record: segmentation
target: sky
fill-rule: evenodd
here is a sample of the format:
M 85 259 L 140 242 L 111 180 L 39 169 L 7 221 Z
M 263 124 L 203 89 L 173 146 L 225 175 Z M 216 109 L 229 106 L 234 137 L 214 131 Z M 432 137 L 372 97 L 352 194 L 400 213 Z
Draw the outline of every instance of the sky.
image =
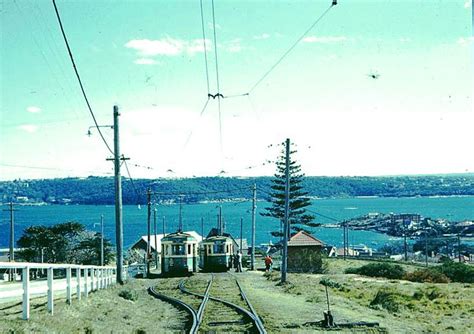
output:
M 422 174 L 474 172 L 472 125 L 474 121 L 473 94 L 473 68 L 472 1 L 460 0 L 341 0 L 329 10 L 332 0 L 302 1 L 215 1 L 215 28 L 213 24 L 211 0 L 203 0 L 205 44 L 202 31 L 199 1 L 155 1 L 56 0 L 79 73 L 99 125 L 112 125 L 113 105 L 120 108 L 121 151 L 127 158 L 131 176 L 138 178 L 210 176 L 240 176 L 273 175 L 275 168 L 273 162 L 283 148 L 279 144 L 289 137 L 294 144 L 295 156 L 307 175 L 329 176 Z M 113 175 L 113 164 L 106 160 L 110 155 L 96 130 L 86 135 L 93 122 L 83 98 L 63 40 L 51 1 L 7 0 L 1 4 L 0 159 L 0 180 Z M 304 37 L 263 80 L 259 80 L 300 37 Z M 104 126 L 102 131 L 109 144 L 113 146 L 113 130 Z M 207 93 L 224 95 L 219 114 L 218 99 L 208 99 Z M 312 30 L 301 36 L 327 9 L 325 14 Z M 219 91 L 217 87 L 215 50 L 218 55 Z M 207 86 L 205 56 L 209 75 L 209 92 Z

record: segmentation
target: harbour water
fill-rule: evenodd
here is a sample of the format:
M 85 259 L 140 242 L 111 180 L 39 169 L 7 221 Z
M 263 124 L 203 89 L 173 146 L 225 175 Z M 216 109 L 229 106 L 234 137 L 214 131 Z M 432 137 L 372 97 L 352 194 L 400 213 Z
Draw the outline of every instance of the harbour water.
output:
M 341 220 L 366 214 L 370 212 L 391 213 L 417 213 L 426 217 L 437 218 L 442 218 L 453 221 L 474 220 L 474 195 L 464 197 L 379 198 L 314 199 L 310 209 L 320 214 Z M 47 205 L 45 206 L 18 206 L 15 215 L 15 240 L 19 238 L 26 227 L 33 225 L 50 225 L 70 221 L 76 221 L 83 224 L 90 230 L 100 231 L 100 215 L 104 214 L 105 228 L 105 236 L 114 242 L 115 236 L 114 205 L 93 206 L 89 205 Z M 240 234 L 240 219 L 243 218 L 243 237 L 250 241 L 251 233 L 251 202 L 234 202 L 195 204 L 183 204 L 182 210 L 184 230 L 194 230 L 201 234 L 203 229 L 205 234 L 216 225 L 218 206 L 222 204 L 222 211 L 226 226 L 226 230 L 238 238 Z M 139 208 L 132 205 L 124 206 L 124 246 L 129 247 L 142 235 L 147 234 L 147 211 L 146 207 Z M 257 206 L 257 219 L 256 240 L 258 244 L 278 241 L 269 234 L 279 229 L 280 224 L 277 220 L 265 217 L 259 215 L 270 203 L 258 201 Z M 158 233 L 162 233 L 164 216 L 167 233 L 175 231 L 178 225 L 179 205 L 156 205 Z M 349 235 L 349 242 L 354 245 L 365 244 L 374 248 L 397 239 L 381 234 L 368 231 L 351 231 Z M 342 245 L 342 230 L 337 228 L 316 228 L 313 233 L 326 244 Z M 9 213 L 1 210 L 0 237 L 0 248 L 8 248 L 9 226 Z M 325 224 L 335 222 L 317 215 L 315 221 Z M 201 225 L 201 218 L 204 223 L 204 230 Z M 152 232 L 153 230 L 153 214 L 152 216 Z

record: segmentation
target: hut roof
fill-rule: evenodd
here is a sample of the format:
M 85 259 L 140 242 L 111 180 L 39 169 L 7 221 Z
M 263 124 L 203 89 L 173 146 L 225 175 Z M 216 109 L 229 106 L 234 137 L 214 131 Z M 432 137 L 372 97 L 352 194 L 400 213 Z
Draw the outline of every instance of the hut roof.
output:
M 303 231 L 300 231 L 293 236 L 292 236 L 288 242 L 288 246 L 317 246 L 321 247 L 324 245 L 323 242 L 316 238 L 310 234 Z

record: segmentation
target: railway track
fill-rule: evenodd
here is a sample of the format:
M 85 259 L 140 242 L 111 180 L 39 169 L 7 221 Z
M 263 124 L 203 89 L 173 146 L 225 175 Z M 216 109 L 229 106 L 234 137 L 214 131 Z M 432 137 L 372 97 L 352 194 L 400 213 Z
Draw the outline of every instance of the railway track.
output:
M 202 280 L 194 279 L 184 279 L 179 282 L 178 287 L 181 294 L 176 296 L 176 289 L 173 291 L 166 291 L 166 295 L 153 288 L 149 289 L 150 294 L 172 304 L 188 313 L 190 319 L 187 324 L 186 330 L 192 334 L 200 332 L 236 332 L 257 333 L 264 334 L 266 331 L 261 320 L 258 316 L 247 297 L 236 277 L 228 273 L 210 275 L 205 286 Z M 198 304 L 196 300 L 201 301 Z

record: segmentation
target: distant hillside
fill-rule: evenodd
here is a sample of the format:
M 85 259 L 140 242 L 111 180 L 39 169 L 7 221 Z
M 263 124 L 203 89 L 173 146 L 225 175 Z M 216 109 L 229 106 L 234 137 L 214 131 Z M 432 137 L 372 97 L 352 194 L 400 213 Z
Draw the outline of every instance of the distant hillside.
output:
M 469 195 L 474 195 L 474 175 L 470 174 L 460 175 L 426 176 L 368 177 L 305 177 L 305 188 L 311 196 L 324 198 L 366 196 L 395 197 Z M 231 177 L 202 177 L 182 179 L 136 179 L 133 183 L 126 179 L 123 180 L 123 204 L 146 204 L 146 190 L 149 186 L 153 191 L 158 193 L 153 199 L 159 201 L 177 201 L 179 193 L 187 194 L 182 201 L 189 202 L 238 198 L 251 198 L 251 185 L 256 182 L 258 189 L 258 199 L 266 199 L 270 190 L 270 177 L 243 178 Z M 112 177 L 89 177 L 87 178 L 75 178 L 31 180 L 0 181 L 0 198 L 3 203 L 12 200 L 19 202 L 35 203 L 84 204 L 114 204 L 114 183 Z

